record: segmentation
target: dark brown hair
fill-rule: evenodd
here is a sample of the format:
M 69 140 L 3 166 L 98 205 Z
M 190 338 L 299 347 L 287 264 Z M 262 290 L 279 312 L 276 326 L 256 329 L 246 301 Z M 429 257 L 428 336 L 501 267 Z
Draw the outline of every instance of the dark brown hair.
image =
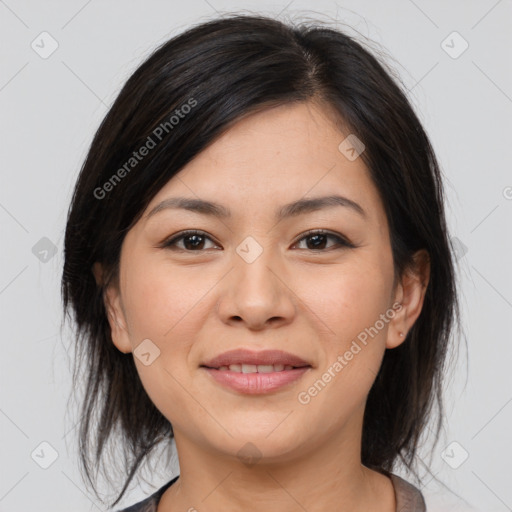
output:
M 71 310 L 77 333 L 73 388 L 85 387 L 78 433 L 82 468 L 93 487 L 92 470 L 102 463 L 109 438 L 122 440 L 123 466 L 126 470 L 124 485 L 114 505 L 119 502 L 140 465 L 160 441 L 172 442 L 172 424 L 156 408 L 142 386 L 131 354 L 121 353 L 113 344 L 103 298 L 106 284 L 117 275 L 121 245 L 128 230 L 135 224 L 155 194 L 181 169 L 241 117 L 270 106 L 321 99 L 366 146 L 362 157 L 380 194 L 387 215 L 396 277 L 403 275 L 417 250 L 426 249 L 430 258 L 430 279 L 420 316 L 399 348 L 388 350 L 367 400 L 362 437 L 362 464 L 383 471 L 390 471 L 399 459 L 411 470 L 422 432 L 436 405 L 439 411 L 438 431 L 442 423 L 442 380 L 449 339 L 458 310 L 453 259 L 445 218 L 441 172 L 431 144 L 402 87 L 377 59 L 354 38 L 338 30 L 308 23 L 293 25 L 265 17 L 236 15 L 210 21 L 192 28 L 163 44 L 143 62 L 127 81 L 97 131 L 79 175 L 67 218 L 62 289 L 64 312 Z M 150 136 L 156 144 L 144 158 L 127 168 L 126 164 L 135 152 L 148 141 Z M 91 270 L 94 263 L 100 261 L 107 270 L 105 282 L 97 284 Z

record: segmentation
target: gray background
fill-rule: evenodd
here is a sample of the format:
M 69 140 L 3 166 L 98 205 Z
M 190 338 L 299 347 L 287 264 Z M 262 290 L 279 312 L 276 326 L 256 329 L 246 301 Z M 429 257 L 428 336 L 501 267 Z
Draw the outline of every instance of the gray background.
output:
M 450 366 L 446 397 L 448 417 L 446 430 L 434 452 L 425 447 L 419 455 L 426 461 L 431 454 L 433 475 L 470 504 L 447 505 L 455 497 L 435 480 L 426 476 L 423 490 L 430 510 L 470 510 L 503 512 L 512 510 L 511 461 L 512 388 L 511 383 L 512 274 L 510 269 L 512 202 L 511 142 L 512 106 L 512 4 L 511 0 L 452 1 L 400 0 L 388 1 L 257 1 L 235 2 L 225 0 L 149 1 L 0 1 L 1 76 L 0 81 L 1 141 L 0 223 L 1 229 L 0 303 L 2 328 L 0 418 L 0 511 L 17 512 L 36 507 L 43 512 L 105 510 L 79 478 L 75 440 L 76 404 L 67 402 L 70 391 L 71 333 L 62 331 L 59 290 L 64 225 L 72 187 L 95 130 L 126 79 L 154 47 L 191 25 L 227 11 L 259 12 L 290 19 L 306 15 L 335 24 L 337 19 L 377 43 L 389 54 L 387 62 L 395 68 L 410 91 L 410 97 L 433 142 L 445 176 L 450 230 L 457 248 L 463 320 L 467 341 L 461 338 L 458 356 Z M 135 502 L 167 481 L 177 468 L 161 468 L 161 473 L 142 472 L 148 483 L 133 484 L 120 506 Z M 53 43 L 58 48 L 48 57 Z

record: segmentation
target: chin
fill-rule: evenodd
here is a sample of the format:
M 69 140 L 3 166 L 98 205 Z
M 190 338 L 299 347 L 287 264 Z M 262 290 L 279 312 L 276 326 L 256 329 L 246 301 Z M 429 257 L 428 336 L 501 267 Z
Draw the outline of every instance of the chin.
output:
M 302 452 L 302 443 L 293 435 L 288 432 L 284 432 L 286 436 L 281 436 L 275 431 L 268 435 L 273 429 L 266 429 L 257 431 L 253 430 L 237 431 L 229 430 L 233 437 L 229 439 L 228 445 L 225 443 L 216 446 L 217 450 L 225 452 L 229 456 L 237 458 L 241 462 L 247 465 L 255 464 L 256 462 L 269 464 L 288 461 L 293 459 Z

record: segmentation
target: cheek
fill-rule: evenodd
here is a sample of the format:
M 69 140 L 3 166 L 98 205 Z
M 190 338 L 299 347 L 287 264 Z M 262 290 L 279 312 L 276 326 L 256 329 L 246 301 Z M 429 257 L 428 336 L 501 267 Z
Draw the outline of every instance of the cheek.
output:
M 392 280 L 389 274 L 389 269 L 385 269 L 382 264 L 365 263 L 364 259 L 359 259 L 352 264 L 345 266 L 336 271 L 331 268 L 324 282 L 322 287 L 313 287 L 311 283 L 305 283 L 304 296 L 309 297 L 308 301 L 314 311 L 335 334 L 333 335 L 341 345 L 356 336 L 362 331 L 375 323 L 389 306 L 389 299 L 391 292 Z
M 158 402 L 158 393 L 179 395 L 179 389 L 171 390 L 178 384 L 170 377 L 169 373 L 181 382 L 188 377 L 191 350 L 208 313 L 212 306 L 209 302 L 208 292 L 216 282 L 197 269 L 185 269 L 169 265 L 165 262 L 145 261 L 134 258 L 125 267 L 125 276 L 123 293 L 125 308 L 125 316 L 136 363 L 141 379 L 149 394 Z M 150 339 L 151 343 L 145 342 L 158 356 L 151 365 L 145 366 L 137 357 L 138 352 L 137 348 L 142 341 Z
M 173 332 L 178 331 L 186 322 L 182 321 L 192 314 L 197 307 L 200 311 L 200 299 L 205 293 L 206 285 L 204 281 L 198 278 L 190 279 L 193 274 L 189 273 L 185 276 L 179 268 L 169 266 L 164 263 L 155 263 L 154 261 L 145 266 L 140 264 L 130 269 L 127 265 L 125 284 L 123 295 L 125 299 L 127 322 L 132 340 L 137 341 L 140 337 L 147 338 L 154 338 L 162 347 L 168 344 L 165 340 L 172 336 Z
M 151 400 L 164 416 L 179 426 L 182 420 L 181 415 L 175 416 L 176 411 L 190 410 L 193 405 L 180 384 L 188 381 L 188 370 L 187 359 L 194 340 L 194 330 L 200 323 L 197 316 L 202 311 L 200 298 L 204 296 L 206 284 L 191 279 L 175 268 L 171 269 L 168 265 L 151 263 L 146 265 L 141 261 L 132 260 L 126 268 L 123 292 L 126 318 L 130 338 L 134 352 L 134 361 L 143 386 Z M 137 354 L 150 352 L 150 363 L 146 364 Z M 144 351 L 137 348 L 141 342 L 145 342 Z
M 371 387 L 380 366 L 384 352 L 389 318 L 381 319 L 388 309 L 392 283 L 392 276 L 385 260 L 378 261 L 363 257 L 348 264 L 335 273 L 332 268 L 321 292 L 316 288 L 305 286 L 304 290 L 317 290 L 313 293 L 309 292 L 309 305 L 321 320 L 321 324 L 329 328 L 328 334 L 323 337 L 324 355 L 321 364 L 323 374 L 317 387 L 322 388 L 324 383 L 331 391 L 319 393 L 317 403 L 329 402 L 332 407 L 341 398 L 349 410 L 357 407 L 365 398 Z
M 298 399 L 303 411 L 308 411 L 310 418 L 321 418 L 322 429 L 336 431 L 341 423 L 345 422 L 362 408 L 378 372 L 385 350 L 385 343 L 388 325 L 380 320 L 382 314 L 386 313 L 388 292 L 386 288 L 386 283 L 379 272 L 360 272 L 353 271 L 330 281 L 330 292 L 317 299 L 316 306 L 311 307 L 329 328 L 329 333 L 322 337 L 323 350 L 320 366 L 316 375 L 307 381 L 300 391 Z

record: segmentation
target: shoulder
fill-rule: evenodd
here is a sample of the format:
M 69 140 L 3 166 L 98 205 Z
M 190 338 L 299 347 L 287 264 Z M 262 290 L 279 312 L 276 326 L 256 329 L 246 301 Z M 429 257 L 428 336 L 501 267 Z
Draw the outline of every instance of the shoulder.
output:
M 410 483 L 395 474 L 389 474 L 394 487 L 396 500 L 396 510 L 402 512 L 426 512 L 426 506 L 424 498 L 420 490 Z
M 127 508 L 117 511 L 118 512 L 156 512 L 158 504 L 163 494 L 179 477 L 178 475 L 158 489 L 157 491 L 143 500 Z

